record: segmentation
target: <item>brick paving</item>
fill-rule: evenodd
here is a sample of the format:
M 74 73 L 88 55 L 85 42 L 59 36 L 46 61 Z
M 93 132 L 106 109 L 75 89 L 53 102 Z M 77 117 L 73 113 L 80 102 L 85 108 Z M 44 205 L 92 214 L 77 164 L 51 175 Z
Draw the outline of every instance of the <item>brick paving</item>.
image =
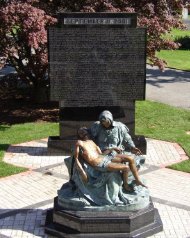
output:
M 62 184 L 68 180 L 68 175 L 64 160 L 65 156 L 58 155 L 54 156 L 47 153 L 47 139 L 33 141 L 16 145 L 11 145 L 4 156 L 4 161 L 15 165 L 29 168 L 30 169 L 26 172 L 0 179 L 0 238 L 5 238 L 12 237 L 14 238 L 51 237 L 44 234 L 44 228 L 46 211 L 53 206 L 53 200 Z M 147 149 L 146 164 L 139 174 L 147 181 L 155 207 L 158 208 L 163 224 L 164 228 L 163 232 L 158 233 L 151 238 L 190 238 L 190 174 L 172 170 L 166 168 L 167 165 L 188 159 L 184 151 L 178 144 L 150 139 L 147 139 Z

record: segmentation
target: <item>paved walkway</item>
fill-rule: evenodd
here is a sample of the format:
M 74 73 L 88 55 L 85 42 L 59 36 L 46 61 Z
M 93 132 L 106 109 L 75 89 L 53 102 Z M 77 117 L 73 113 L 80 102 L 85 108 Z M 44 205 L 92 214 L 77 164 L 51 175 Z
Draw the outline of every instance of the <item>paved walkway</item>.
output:
M 188 18 L 189 19 L 185 19 L 183 20 L 186 25 L 187 29 L 190 30 L 190 19 Z
M 0 179 L 0 238 L 12 238 L 51 237 L 44 234 L 44 226 L 47 209 L 53 207 L 53 200 L 62 184 L 68 180 L 68 174 L 64 162 L 64 156 L 55 156 L 47 154 L 47 139 L 35 141 L 10 146 L 4 157 L 4 161 L 20 166 L 24 166 L 30 168 L 27 172 Z M 152 236 L 152 238 L 190 238 L 190 174 L 175 171 L 165 168 L 166 165 L 178 162 L 182 160 L 188 159 L 181 147 L 175 143 L 160 141 L 151 139 L 147 139 L 148 151 L 146 158 L 146 164 L 141 172 L 141 176 L 146 179 L 155 205 L 159 210 L 164 226 L 164 231 Z
M 187 71 L 177 70 L 169 68 L 165 68 L 164 72 L 160 71 L 157 67 L 152 67 L 149 65 L 147 65 L 146 78 L 146 99 L 164 103 L 169 105 L 186 109 L 190 109 L 190 71 Z M 188 19 L 187 19 L 183 21 L 186 25 L 188 30 L 190 30 L 190 20 Z M 190 57 L 190 52 L 189 55 Z
M 166 68 L 164 72 L 160 71 L 157 67 L 152 67 L 149 65 L 147 65 L 146 78 L 146 99 L 164 103 L 169 105 L 186 109 L 190 109 L 190 71 L 186 71 L 176 70 L 168 68 Z M 189 55 L 190 57 L 190 52 Z

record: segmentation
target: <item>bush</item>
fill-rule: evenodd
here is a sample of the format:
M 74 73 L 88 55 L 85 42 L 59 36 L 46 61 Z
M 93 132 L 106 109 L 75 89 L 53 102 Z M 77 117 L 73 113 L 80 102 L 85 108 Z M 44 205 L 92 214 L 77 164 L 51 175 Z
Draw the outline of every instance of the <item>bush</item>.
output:
M 180 45 L 179 49 L 184 50 L 190 50 L 190 36 L 187 36 L 183 37 L 177 37 L 175 40 L 175 42 L 180 44 Z

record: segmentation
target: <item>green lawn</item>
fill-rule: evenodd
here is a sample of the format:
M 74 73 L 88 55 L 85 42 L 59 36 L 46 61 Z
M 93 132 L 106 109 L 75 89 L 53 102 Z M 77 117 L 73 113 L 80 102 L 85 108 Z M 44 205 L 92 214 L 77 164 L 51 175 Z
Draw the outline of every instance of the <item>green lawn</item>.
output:
M 170 166 L 167 167 L 170 168 L 176 170 L 185 172 L 190 173 L 190 160 L 186 160 L 180 163 L 174 164 Z
M 47 137 L 50 135 L 58 135 L 58 125 L 55 123 L 27 123 L 23 124 L 18 124 L 10 126 L 6 125 L 0 125 L 0 177 L 8 176 L 14 174 L 25 171 L 27 170 L 24 168 L 13 166 L 3 162 L 2 159 L 4 155 L 4 153 L 7 149 L 9 144 L 15 144 L 33 140 Z
M 190 130 L 190 110 L 181 109 L 164 104 L 155 102 L 147 101 L 137 102 L 136 113 L 136 134 L 141 134 L 147 137 L 179 143 L 185 150 L 190 157 L 190 136 L 186 132 Z
M 169 141 L 172 142 L 176 142 L 180 144 L 186 152 L 190 158 L 190 135 L 187 134 L 188 131 L 190 131 L 190 110 L 180 109 L 160 103 L 147 101 L 137 102 L 136 119 L 136 134 L 141 134 L 146 136 L 146 137 Z M 178 167 L 181 171 L 190 172 L 190 160 L 179 163 Z M 176 169 L 176 165 L 171 166 L 171 168 Z
M 186 70 L 190 71 L 190 50 L 163 50 L 159 52 L 157 52 L 157 55 L 158 57 L 167 61 L 167 67 L 174 68 L 182 70 Z
M 147 137 L 179 143 L 185 150 L 190 157 L 190 136 L 186 132 L 190 130 L 190 111 L 169 106 L 159 103 L 147 101 L 136 102 L 136 134 L 141 134 Z M 4 153 L 8 147 L 9 144 L 15 144 L 36 139 L 45 138 L 51 135 L 58 135 L 58 123 L 53 123 L 42 122 L 40 123 L 34 123 L 18 124 L 10 126 L 6 125 L 0 125 L 0 177 L 2 177 L 17 173 L 26 170 L 25 168 L 21 168 L 6 164 L 2 160 Z M 190 165 L 189 160 L 185 166 L 190 173 Z
M 187 29 L 182 30 L 178 29 L 173 29 L 170 33 L 164 36 L 164 38 L 173 39 L 174 40 L 180 37 L 190 36 L 190 30 L 185 30 Z
M 167 67 L 176 68 L 176 69 L 185 70 L 190 70 L 190 50 L 162 50 L 159 52 L 157 52 L 157 56 L 162 59 L 163 59 L 168 63 Z M 171 39 L 175 40 L 176 39 L 180 37 L 190 36 L 190 30 L 185 30 L 173 29 L 170 34 L 164 35 L 164 38 Z

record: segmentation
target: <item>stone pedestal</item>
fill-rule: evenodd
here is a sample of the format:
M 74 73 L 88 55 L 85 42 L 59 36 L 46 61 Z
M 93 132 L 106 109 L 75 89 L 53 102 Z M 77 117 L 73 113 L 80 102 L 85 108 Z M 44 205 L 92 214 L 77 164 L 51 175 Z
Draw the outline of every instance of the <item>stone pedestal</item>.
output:
M 57 197 L 55 200 L 54 209 L 48 211 L 46 221 L 45 229 L 46 233 L 59 237 L 68 238 L 73 237 L 71 238 L 79 237 L 84 238 L 97 237 L 101 238 L 105 237 L 118 238 L 140 238 L 147 237 L 151 235 L 155 234 L 163 230 L 163 226 L 158 212 L 154 206 L 152 202 L 150 202 L 149 206 L 143 209 L 136 211 L 131 212 L 117 211 L 76 211 L 64 210 L 57 205 Z

